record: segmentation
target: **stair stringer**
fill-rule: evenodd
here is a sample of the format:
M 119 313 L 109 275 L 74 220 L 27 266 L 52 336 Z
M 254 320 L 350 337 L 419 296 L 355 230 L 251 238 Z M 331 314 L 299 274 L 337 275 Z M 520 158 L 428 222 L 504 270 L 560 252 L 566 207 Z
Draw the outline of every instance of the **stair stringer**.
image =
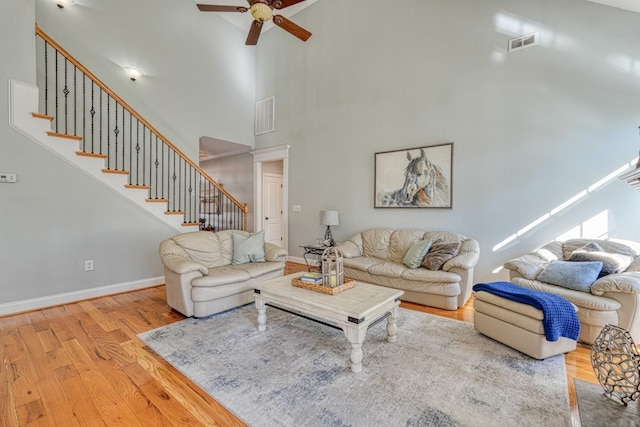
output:
M 46 133 L 51 131 L 50 121 L 33 117 L 32 113 L 38 111 L 39 88 L 34 85 L 9 79 L 9 122 L 10 126 L 41 146 L 92 178 L 112 191 L 173 228 L 179 232 L 198 231 L 198 225 L 183 225 L 183 215 L 166 215 L 166 203 L 147 202 L 148 190 L 126 188 L 127 180 L 127 174 L 115 174 L 101 172 L 105 165 L 104 159 L 84 156 L 80 156 L 76 153 L 79 149 L 79 142 L 75 140 L 50 136 Z

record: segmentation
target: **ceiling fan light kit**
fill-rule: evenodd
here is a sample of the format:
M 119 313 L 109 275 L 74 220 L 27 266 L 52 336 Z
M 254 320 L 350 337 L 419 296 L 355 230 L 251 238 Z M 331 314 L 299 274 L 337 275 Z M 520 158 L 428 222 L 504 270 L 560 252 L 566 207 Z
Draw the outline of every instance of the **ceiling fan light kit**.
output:
M 260 2 L 255 2 L 250 8 L 250 12 L 254 19 L 259 21 L 264 22 L 271 20 L 272 16 L 273 16 L 271 7 L 269 7 L 266 3 Z
M 294 23 L 287 18 L 281 15 L 274 15 L 272 10 L 276 9 L 280 10 L 301 2 L 305 0 L 247 0 L 249 4 L 249 8 L 238 6 L 229 6 L 202 4 L 196 4 L 199 10 L 205 12 L 238 12 L 243 13 L 249 11 L 254 19 L 252 23 L 245 45 L 256 45 L 264 22 L 272 20 L 275 25 L 283 29 L 304 42 L 312 35 L 312 33 Z

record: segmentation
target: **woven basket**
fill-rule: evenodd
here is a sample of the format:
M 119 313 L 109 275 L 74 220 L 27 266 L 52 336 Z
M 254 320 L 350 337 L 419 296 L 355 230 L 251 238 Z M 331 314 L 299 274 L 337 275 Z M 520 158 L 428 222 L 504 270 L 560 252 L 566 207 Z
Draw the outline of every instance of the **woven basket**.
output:
M 291 283 L 293 286 L 326 294 L 333 295 L 343 292 L 354 287 L 355 285 L 355 281 L 351 279 L 344 279 L 344 283 L 342 285 L 334 287 L 323 286 L 322 284 L 313 284 L 304 282 L 298 278 L 292 278 Z

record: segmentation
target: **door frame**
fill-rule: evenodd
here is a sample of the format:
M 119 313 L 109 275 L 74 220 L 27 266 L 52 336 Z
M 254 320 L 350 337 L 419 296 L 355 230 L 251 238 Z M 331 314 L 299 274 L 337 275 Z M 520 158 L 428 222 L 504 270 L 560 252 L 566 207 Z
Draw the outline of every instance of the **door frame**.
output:
M 249 151 L 253 155 L 254 163 L 254 209 L 253 216 L 255 231 L 258 232 L 262 230 L 262 223 L 261 219 L 263 215 L 262 198 L 263 173 L 262 168 L 263 163 L 281 160 L 282 164 L 283 191 L 282 198 L 283 213 L 282 222 L 283 248 L 288 250 L 288 191 L 289 151 L 290 145 L 282 145 Z

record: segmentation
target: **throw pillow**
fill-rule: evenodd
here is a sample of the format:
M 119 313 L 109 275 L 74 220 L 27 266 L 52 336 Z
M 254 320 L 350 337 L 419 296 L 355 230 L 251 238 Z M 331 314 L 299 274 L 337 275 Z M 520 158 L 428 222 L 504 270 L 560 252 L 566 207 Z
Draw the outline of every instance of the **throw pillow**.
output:
M 602 277 L 611 274 L 622 272 L 628 267 L 633 260 L 633 257 L 626 255 L 605 252 L 596 242 L 591 242 L 586 245 L 574 251 L 568 259 L 568 261 L 577 262 L 600 261 L 603 265 L 602 269 L 598 277 Z
M 547 265 L 537 277 L 538 281 L 549 283 L 569 289 L 585 292 L 590 292 L 591 285 L 596 281 L 602 268 L 602 262 L 598 261 L 594 262 L 574 262 L 553 260 Z
M 232 265 L 238 265 L 250 262 L 265 262 L 264 239 L 264 230 L 251 236 L 245 236 L 234 232 L 232 236 L 233 240 L 233 252 Z
M 433 244 L 423 259 L 421 265 L 423 267 L 433 271 L 440 270 L 447 261 L 458 255 L 460 244 L 459 242 L 457 243 L 449 243 Z
M 431 247 L 432 243 L 431 240 L 422 240 L 417 242 L 408 250 L 403 259 L 403 264 L 409 268 L 414 269 L 420 267 L 422 261 L 424 257 Z

